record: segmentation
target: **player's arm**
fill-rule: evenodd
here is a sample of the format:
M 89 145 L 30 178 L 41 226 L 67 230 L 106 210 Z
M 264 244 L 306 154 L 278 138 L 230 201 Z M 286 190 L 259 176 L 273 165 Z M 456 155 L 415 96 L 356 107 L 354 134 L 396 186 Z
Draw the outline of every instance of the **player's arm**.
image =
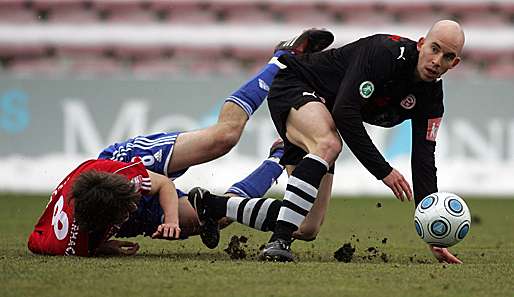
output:
M 361 113 L 361 109 L 365 101 L 369 99 L 362 94 L 362 89 L 366 82 L 371 82 L 375 88 L 380 87 L 386 81 L 390 80 L 393 72 L 392 55 L 388 50 L 384 49 L 375 51 L 367 56 L 363 55 L 359 59 L 355 59 L 348 69 L 339 89 L 332 113 L 337 128 L 345 142 L 356 157 L 370 173 L 374 175 L 378 180 L 382 180 L 393 192 L 396 197 L 402 201 L 404 200 L 404 193 L 410 201 L 412 194 L 409 183 L 405 179 L 397 170 L 393 169 L 374 145 L 363 124 L 363 119 Z
M 123 255 L 128 256 L 135 255 L 139 249 L 138 243 L 126 241 L 113 240 L 109 240 L 99 245 L 99 246 L 96 250 L 95 255 Z
M 178 239 L 180 235 L 178 206 L 178 197 L 174 183 L 168 178 L 163 175 L 148 171 L 151 181 L 152 186 L 150 191 L 150 195 L 159 195 L 159 201 L 164 213 L 164 217 L 163 222 L 152 236 L 152 238 L 174 238 Z
M 415 205 L 421 202 L 423 198 L 430 194 L 438 191 L 437 182 L 437 169 L 435 163 L 435 151 L 437 134 L 442 117 L 443 110 L 441 105 L 440 111 L 437 111 L 430 116 L 426 116 L 412 119 L 412 148 L 411 163 Z M 462 261 L 455 256 L 446 248 L 437 247 L 428 245 L 431 252 L 438 261 L 453 264 L 462 264 Z
M 411 163 L 413 187 L 414 193 L 415 205 L 417 206 L 422 199 L 428 195 L 438 191 L 437 182 L 437 178 L 435 160 L 435 151 L 436 143 L 435 138 L 441 117 L 429 119 L 425 117 L 421 119 L 412 119 L 412 144 Z

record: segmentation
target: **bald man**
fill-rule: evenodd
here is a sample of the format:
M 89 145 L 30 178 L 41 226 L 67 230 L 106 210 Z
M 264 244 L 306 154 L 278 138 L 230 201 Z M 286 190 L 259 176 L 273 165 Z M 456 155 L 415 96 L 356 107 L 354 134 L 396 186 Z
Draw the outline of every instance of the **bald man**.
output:
M 294 261 L 290 246 L 292 238 L 309 240 L 315 238 L 322 222 L 330 199 L 333 177 L 333 165 L 342 149 L 343 139 L 356 157 L 369 172 L 388 187 L 399 200 L 414 200 L 416 205 L 427 195 L 438 191 L 435 161 L 434 157 L 437 134 L 444 110 L 441 76 L 460 62 L 460 56 L 464 43 L 464 34 L 459 24 L 453 21 L 443 20 L 434 24 L 426 36 L 416 41 L 395 35 L 378 34 L 364 38 L 339 48 L 300 56 L 282 56 L 278 59 L 285 67 L 278 72 L 271 87 L 268 98 L 270 113 L 278 132 L 285 142 L 285 153 L 281 161 L 290 174 L 283 202 L 277 217 L 277 222 L 272 236 L 260 255 L 261 260 L 282 261 Z M 414 195 L 409 183 L 400 172 L 389 164 L 375 146 L 364 128 L 363 122 L 382 127 L 392 127 L 410 119 L 412 126 L 412 144 L 411 161 Z M 449 263 L 462 263 L 446 249 L 429 246 L 437 259 Z

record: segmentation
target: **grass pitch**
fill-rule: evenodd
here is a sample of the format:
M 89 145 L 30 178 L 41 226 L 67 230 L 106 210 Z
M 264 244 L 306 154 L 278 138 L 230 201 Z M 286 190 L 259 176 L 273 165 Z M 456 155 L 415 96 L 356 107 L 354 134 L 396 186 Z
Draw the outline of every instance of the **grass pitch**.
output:
M 172 241 L 152 240 L 140 237 L 133 239 L 142 245 L 139 254 L 133 257 L 113 257 L 91 258 L 36 256 L 26 249 L 26 240 L 47 202 L 49 197 L 2 194 L 0 200 L 0 296 L 77 296 L 213 296 L 373 296 L 514 296 L 514 200 L 490 199 L 467 199 L 474 220 L 470 233 L 464 241 L 451 249 L 464 261 L 464 265 L 446 265 L 437 263 L 421 240 L 417 238 L 412 221 L 413 205 L 390 199 L 334 199 L 321 232 L 315 242 L 294 242 L 293 249 L 299 259 L 298 263 L 262 263 L 254 260 L 259 248 L 269 237 L 270 233 L 262 233 L 234 224 L 223 231 L 220 246 L 214 250 L 205 249 L 199 239 L 194 237 L 184 241 Z M 232 260 L 225 251 L 233 234 L 249 239 L 238 247 L 239 255 L 247 254 L 243 260 Z M 345 243 L 349 243 L 357 249 L 350 263 L 337 262 L 333 254 Z

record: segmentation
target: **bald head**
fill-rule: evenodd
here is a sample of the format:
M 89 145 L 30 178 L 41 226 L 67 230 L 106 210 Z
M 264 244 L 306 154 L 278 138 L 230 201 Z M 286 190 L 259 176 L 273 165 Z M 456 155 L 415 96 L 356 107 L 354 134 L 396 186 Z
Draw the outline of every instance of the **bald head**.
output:
M 464 44 L 465 40 L 465 36 L 460 24 L 454 21 L 448 20 L 442 20 L 433 24 L 427 34 L 425 38 L 430 41 L 435 40 L 439 40 L 447 44 L 453 48 L 459 55 L 462 51 Z
M 465 39 L 463 31 L 460 25 L 456 22 L 448 20 L 442 20 L 435 23 L 431 28 L 425 37 L 419 39 L 417 46 L 419 52 L 418 63 L 416 69 L 416 74 L 418 78 L 424 81 L 433 81 L 439 78 L 450 69 L 454 68 L 461 60 L 460 56 L 464 45 Z

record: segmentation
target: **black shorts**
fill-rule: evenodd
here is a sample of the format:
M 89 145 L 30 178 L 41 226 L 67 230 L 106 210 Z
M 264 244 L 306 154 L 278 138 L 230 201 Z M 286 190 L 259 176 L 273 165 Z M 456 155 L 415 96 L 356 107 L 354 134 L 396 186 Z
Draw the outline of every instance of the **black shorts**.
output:
M 280 162 L 283 165 L 296 165 L 307 153 L 301 148 L 291 143 L 286 136 L 286 122 L 291 108 L 298 109 L 309 102 L 320 102 L 324 103 L 324 99 L 316 95 L 312 87 L 300 79 L 293 73 L 287 69 L 280 71 L 275 77 L 270 89 L 267 100 L 271 116 L 278 133 L 284 141 L 284 154 Z

